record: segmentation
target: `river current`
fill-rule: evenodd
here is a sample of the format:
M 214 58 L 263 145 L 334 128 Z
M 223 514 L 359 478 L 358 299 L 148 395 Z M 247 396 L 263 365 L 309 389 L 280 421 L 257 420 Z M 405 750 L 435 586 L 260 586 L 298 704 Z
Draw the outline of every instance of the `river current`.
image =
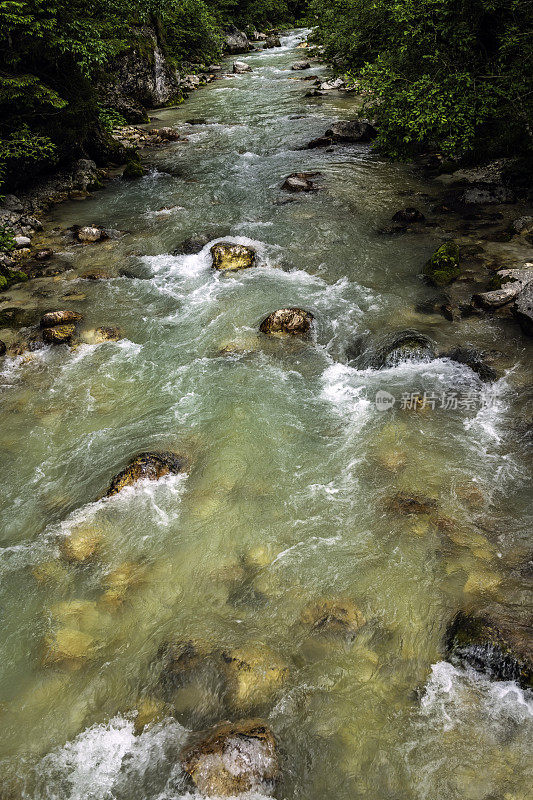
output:
M 469 367 L 449 360 L 401 361 L 376 370 L 350 357 L 395 330 L 414 329 L 431 337 L 440 349 L 467 342 L 497 348 L 503 337 L 501 323 L 466 318 L 458 326 L 420 309 L 435 293 L 419 279 L 420 267 L 440 242 L 436 231 L 392 239 L 376 233 L 400 207 L 415 205 L 428 214 L 432 192 L 410 168 L 381 160 L 365 145 L 303 150 L 333 122 L 353 115 L 353 101 L 342 97 L 304 98 L 309 85 L 289 66 L 301 57 L 304 31 L 282 37 L 282 47 L 243 56 L 254 71 L 214 82 L 179 107 L 157 111 L 156 125 L 174 125 L 189 140 L 148 152 L 149 174 L 135 182 L 116 180 L 88 201 L 58 206 L 53 222 L 58 228 L 95 223 L 124 232 L 120 238 L 84 247 L 71 245 L 63 255 L 73 268 L 60 279 L 34 281 L 41 311 L 68 306 L 84 313 L 83 329 L 118 324 L 125 336 L 118 342 L 51 348 L 4 361 L 1 367 L 2 529 L 0 557 L 2 622 L 0 775 L 15 797 L 51 800 L 175 800 L 192 795 L 179 766 L 179 752 L 190 730 L 230 716 L 209 670 L 172 712 L 136 733 L 135 713 L 145 698 L 158 698 L 158 654 L 163 643 L 178 638 L 221 648 L 266 648 L 288 666 L 288 676 L 270 702 L 259 709 L 278 739 L 283 764 L 277 798 L 364 800 L 526 800 L 532 784 L 533 701 L 513 683 L 493 682 L 443 661 L 442 641 L 447 624 L 458 609 L 525 599 L 519 566 L 527 557 L 527 454 L 521 438 L 525 383 L 521 340 L 494 383 L 484 385 Z M 136 453 L 167 449 L 187 456 L 189 473 L 140 483 L 102 500 L 110 480 Z M 354 637 L 316 636 L 306 623 L 305 609 L 323 598 L 354 601 L 367 622 Z M 311 340 L 269 338 L 257 333 L 264 316 L 287 305 L 311 310 L 316 322 Z M 258 266 L 229 276 L 212 271 L 209 250 L 215 241 L 249 244 L 257 250 Z M 386 500 L 400 490 L 436 498 L 441 516 L 454 521 L 453 532 L 428 518 L 391 512 Z M 85 656 L 68 665 L 43 663 L 43 641 L 63 629 L 81 633 Z M 99 531 L 98 555 L 76 565 L 61 556 L 65 538 L 87 529 Z M 288 173 L 320 171 L 317 193 L 291 195 L 279 190 Z M 171 255 L 188 236 L 206 233 L 211 242 L 196 255 Z M 406 398 L 419 390 L 437 398 L 426 411 L 409 410 Z M 109 270 L 113 277 L 96 283 L 77 279 L 87 267 Z M 379 409 L 374 398 L 380 389 L 397 399 L 392 409 Z

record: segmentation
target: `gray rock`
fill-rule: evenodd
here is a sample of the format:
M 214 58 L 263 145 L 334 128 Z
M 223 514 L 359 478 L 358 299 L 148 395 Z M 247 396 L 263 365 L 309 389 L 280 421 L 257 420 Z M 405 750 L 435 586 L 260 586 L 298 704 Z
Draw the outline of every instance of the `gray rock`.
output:
M 515 310 L 516 316 L 524 332 L 529 336 L 533 336 L 533 282 L 530 282 L 519 294 L 515 302 Z
M 310 63 L 307 61 L 301 61 L 294 63 L 291 68 L 294 71 L 305 70 L 310 68 Z
M 12 194 L 9 194 L 4 196 L 3 202 L 3 206 L 7 209 L 14 212 L 23 212 L 24 208 L 22 203 L 18 197 Z
M 279 37 L 275 35 L 267 36 L 263 49 L 268 49 L 276 47 L 281 47 L 281 42 Z
M 309 178 L 311 173 L 294 173 L 286 178 L 281 188 L 286 191 L 295 192 L 306 192 L 317 191 L 317 188 Z
M 31 240 L 28 236 L 18 235 L 14 237 L 14 239 L 17 249 L 26 248 L 31 245 Z
M 235 27 L 231 26 L 226 31 L 224 42 L 224 50 L 225 52 L 233 55 L 245 53 L 251 51 L 251 46 L 247 36 L 244 32 L 239 30 Z
M 92 243 L 97 242 L 104 238 L 104 234 L 102 229 L 94 226 L 85 226 L 77 229 L 77 238 L 79 242 L 86 243 Z
M 325 133 L 325 137 L 328 137 L 337 142 L 349 143 L 368 142 L 375 138 L 378 133 L 368 120 L 356 120 L 354 121 L 340 121 L 333 124 Z
M 251 66 L 245 62 L 241 61 L 235 61 L 233 64 L 233 73 L 238 74 L 246 73 L 247 72 L 251 72 L 252 70 Z
M 523 216 L 513 221 L 512 227 L 515 232 L 519 234 L 528 234 L 533 232 L 533 216 Z

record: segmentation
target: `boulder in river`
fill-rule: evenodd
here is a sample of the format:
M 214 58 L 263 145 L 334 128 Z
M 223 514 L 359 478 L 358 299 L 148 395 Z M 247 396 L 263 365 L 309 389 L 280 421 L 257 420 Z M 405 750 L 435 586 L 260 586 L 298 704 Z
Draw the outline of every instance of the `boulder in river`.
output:
M 44 328 L 42 335 L 43 341 L 47 344 L 62 344 L 71 342 L 76 330 L 76 327 L 73 323 Z
M 516 299 L 514 306 L 516 317 L 523 331 L 529 336 L 533 336 L 533 282 L 529 282 L 522 290 Z
M 177 249 L 173 251 L 173 255 L 190 255 L 199 253 L 211 240 L 211 238 L 203 233 L 199 235 L 194 235 L 184 240 Z
M 492 382 L 497 380 L 497 374 L 490 366 L 486 364 L 483 358 L 483 354 L 474 348 L 470 347 L 463 347 L 459 346 L 451 349 L 440 354 L 440 358 L 447 358 L 458 363 L 463 364 L 469 367 L 478 375 L 483 382 Z
M 275 35 L 268 35 L 264 42 L 264 46 L 263 49 L 268 49 L 276 47 L 281 47 L 281 42 L 279 36 Z
M 84 662 L 94 656 L 96 649 L 96 643 L 93 637 L 89 634 L 76 628 L 61 627 L 45 638 L 44 644 L 43 665 L 63 665 L 73 669 L 79 668 Z
M 377 134 L 376 130 L 370 122 L 366 120 L 355 120 L 353 121 L 340 121 L 335 123 L 325 132 L 325 136 L 335 142 L 350 143 L 369 142 L 375 138 Z
M 301 619 L 304 624 L 311 626 L 314 632 L 342 635 L 354 635 L 360 628 L 366 624 L 366 620 L 363 614 L 356 604 L 351 599 L 341 598 L 322 598 L 306 607 L 302 613 Z
M 242 74 L 247 72 L 251 72 L 252 70 L 251 66 L 247 63 L 242 61 L 235 61 L 233 64 L 233 73 L 238 74 Z
M 75 235 L 79 242 L 84 243 L 94 243 L 106 238 L 107 238 L 104 230 L 96 226 L 86 226 L 75 228 Z
M 378 369 L 393 367 L 402 362 L 426 362 L 434 359 L 436 355 L 435 344 L 430 338 L 414 330 L 405 330 L 386 337 L 377 348 L 372 357 L 371 366 Z
M 271 791 L 278 776 L 279 769 L 275 737 L 269 727 L 262 720 L 243 720 L 236 722 L 223 722 L 208 730 L 192 736 L 192 741 L 182 750 L 181 763 L 184 771 L 189 777 L 202 795 L 213 796 L 235 796 L 249 791 L 267 792 Z
M 393 215 L 392 220 L 394 222 L 408 225 L 414 223 L 421 223 L 425 221 L 425 216 L 415 207 L 409 207 L 400 210 Z
M 99 344 L 105 342 L 114 342 L 118 341 L 124 337 L 121 329 L 117 326 L 109 326 L 107 327 L 103 326 L 95 329 L 91 329 L 83 332 L 82 337 L 85 342 L 89 344 Z
M 273 312 L 267 317 L 263 321 L 260 326 L 260 332 L 271 335 L 305 335 L 310 332 L 313 322 L 313 316 L 310 312 L 297 308 L 284 308 Z
M 256 254 L 254 249 L 244 245 L 227 242 L 214 244 L 210 251 L 212 256 L 212 265 L 214 269 L 226 271 L 232 271 L 249 268 L 255 266 Z
M 234 55 L 248 52 L 252 49 L 246 33 L 237 29 L 235 26 L 229 26 L 226 30 L 223 45 L 225 52 Z
M 46 328 L 72 324 L 76 324 L 81 321 L 83 318 L 82 314 L 71 310 L 60 310 L 56 311 L 48 312 L 40 319 L 40 324 L 41 328 Z
M 291 68 L 293 71 L 297 71 L 309 69 L 311 64 L 307 61 L 298 61 L 293 64 Z
M 93 269 L 86 270 L 82 273 L 80 273 L 79 278 L 85 280 L 90 280 L 94 281 L 101 280 L 107 280 L 113 277 L 110 273 L 104 270 L 96 268 L 91 268 Z
M 404 515 L 409 515 L 414 514 L 418 515 L 423 514 L 429 514 L 436 510 L 438 505 L 437 501 L 433 498 L 404 491 L 400 491 L 386 501 L 386 506 L 388 510 Z
M 423 268 L 423 274 L 432 285 L 439 286 L 443 286 L 451 283 L 459 277 L 461 273 L 460 262 L 460 253 L 458 245 L 452 241 L 448 241 L 439 247 L 433 255 L 426 263 Z
M 273 698 L 289 676 L 289 667 L 281 657 L 263 645 L 253 644 L 222 653 L 228 680 L 228 698 L 231 706 L 236 710 L 245 711 L 264 704 Z
M 102 532 L 97 528 L 91 525 L 75 527 L 66 538 L 62 540 L 60 547 L 63 557 L 70 561 L 81 563 L 86 562 L 98 553 L 103 536 Z
M 445 644 L 446 658 L 455 663 L 468 666 L 496 680 L 509 681 L 516 681 L 524 688 L 533 688 L 533 652 L 530 627 L 517 625 L 515 621 L 495 621 L 487 616 L 459 612 L 447 630 Z
M 318 173 L 305 173 L 294 173 L 288 176 L 284 182 L 281 188 L 286 191 L 295 192 L 308 192 L 317 191 L 317 188 L 310 178 Z
M 322 136 L 310 141 L 307 146 L 308 149 L 314 149 L 324 147 L 328 147 L 332 145 L 333 139 L 327 136 Z
M 106 497 L 115 495 L 125 487 L 133 485 L 138 481 L 143 479 L 156 480 L 168 474 L 178 474 L 186 470 L 186 461 L 180 456 L 171 452 L 148 452 L 140 454 L 133 459 L 128 466 L 116 475 L 106 493 Z

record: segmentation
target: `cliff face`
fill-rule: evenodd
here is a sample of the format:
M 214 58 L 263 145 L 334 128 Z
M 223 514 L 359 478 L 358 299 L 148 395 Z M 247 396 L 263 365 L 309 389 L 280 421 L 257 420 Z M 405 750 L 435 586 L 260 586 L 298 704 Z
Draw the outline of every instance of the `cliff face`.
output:
M 179 71 L 165 57 L 159 45 L 155 31 L 151 27 L 145 26 L 139 30 L 138 40 L 134 46 L 118 56 L 110 66 L 108 73 L 100 88 L 102 105 L 116 110 L 129 122 L 139 122 L 146 121 L 146 108 L 161 106 L 181 96 Z

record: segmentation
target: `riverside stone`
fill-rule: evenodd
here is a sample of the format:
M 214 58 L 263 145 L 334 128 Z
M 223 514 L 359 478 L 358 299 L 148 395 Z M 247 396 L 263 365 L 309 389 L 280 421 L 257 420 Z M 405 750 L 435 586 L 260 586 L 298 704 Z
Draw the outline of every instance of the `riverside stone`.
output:
M 251 72 L 252 70 L 251 66 L 245 62 L 241 61 L 235 61 L 233 64 L 233 73 L 238 74 L 242 74 L 247 72 Z
M 317 191 L 317 187 L 315 185 L 310 179 L 310 177 L 318 173 L 302 173 L 294 173 L 288 176 L 284 182 L 281 188 L 286 191 L 295 192 L 306 192 Z
M 393 497 L 389 498 L 386 503 L 388 510 L 407 515 L 414 514 L 428 514 L 436 510 L 438 504 L 435 499 L 416 494 L 412 494 L 404 491 L 399 491 Z

